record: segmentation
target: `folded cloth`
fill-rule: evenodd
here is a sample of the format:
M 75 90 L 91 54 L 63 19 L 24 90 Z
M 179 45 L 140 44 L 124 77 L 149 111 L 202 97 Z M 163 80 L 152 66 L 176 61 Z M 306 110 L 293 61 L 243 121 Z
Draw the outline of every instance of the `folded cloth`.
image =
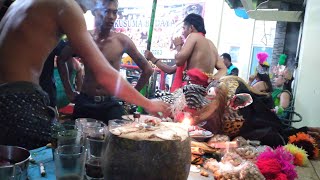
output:
M 68 104 L 68 105 L 63 107 L 58 110 L 60 114 L 67 115 L 72 115 L 74 110 L 74 104 Z
M 56 179 L 55 172 L 55 165 L 53 159 L 52 152 L 52 148 L 42 147 L 41 148 L 35 149 L 30 151 L 31 155 L 31 156 L 35 161 L 37 163 L 29 163 L 28 172 L 28 179 L 31 180 L 45 179 L 48 180 L 54 180 Z M 42 163 L 43 163 L 45 168 L 45 171 L 46 173 L 44 177 L 41 176 L 39 164 Z
M 188 81 L 192 84 L 196 84 L 201 85 L 207 87 L 209 83 L 208 84 L 208 79 L 209 79 L 208 75 L 203 72 L 199 69 L 195 68 L 188 70 L 186 73 L 188 77 L 187 78 Z
M 182 86 L 183 73 L 185 66 L 177 66 L 177 67 L 174 79 L 172 86 L 170 90 L 170 92 L 174 92 L 177 89 L 181 88 Z

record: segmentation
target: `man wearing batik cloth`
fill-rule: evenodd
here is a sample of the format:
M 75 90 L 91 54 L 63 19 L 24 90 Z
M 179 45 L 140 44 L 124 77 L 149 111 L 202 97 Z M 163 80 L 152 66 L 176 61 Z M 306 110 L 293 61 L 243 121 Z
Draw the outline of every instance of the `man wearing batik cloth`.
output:
M 206 32 L 203 19 L 200 15 L 194 14 L 190 14 L 184 19 L 183 32 L 183 36 L 186 37 L 185 43 L 181 37 L 175 38 L 173 42 L 175 46 L 178 53 L 175 56 L 176 64 L 178 68 L 184 67 L 184 76 L 183 78 L 184 84 L 190 83 L 193 84 L 197 84 L 207 87 L 209 79 L 218 79 L 226 74 L 226 68 L 222 61 L 218 61 L 219 57 L 217 50 L 213 43 L 209 39 L 205 38 Z M 219 70 L 214 76 L 213 73 L 215 67 Z
M 291 71 L 285 66 L 287 56 L 285 54 L 281 54 L 283 55 L 280 55 L 279 62 L 277 66 L 273 68 L 274 78 L 274 84 L 275 88 L 273 92 L 272 91 L 272 96 L 275 106 L 275 111 L 279 117 L 279 118 L 283 119 L 287 119 L 288 117 L 287 111 L 288 109 L 289 111 L 292 98 L 291 88 L 291 84 L 293 79 Z

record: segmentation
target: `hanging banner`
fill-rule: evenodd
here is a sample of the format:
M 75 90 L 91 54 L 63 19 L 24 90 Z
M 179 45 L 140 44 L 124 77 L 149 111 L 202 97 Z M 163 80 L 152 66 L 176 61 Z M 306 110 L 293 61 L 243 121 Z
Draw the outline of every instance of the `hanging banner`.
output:
M 152 38 L 152 43 L 151 50 L 155 56 L 155 57 L 163 59 L 172 59 L 175 53 L 172 41 L 173 38 L 181 35 L 183 22 L 184 18 L 191 13 L 195 13 L 204 16 L 205 2 L 206 0 L 199 1 L 191 0 L 158 0 L 157 10 L 156 13 Z M 115 31 L 123 33 L 132 39 L 139 51 L 143 54 L 147 47 L 147 42 L 149 26 L 150 25 L 152 1 L 138 0 L 133 1 L 131 0 L 119 0 L 118 17 L 114 25 Z M 125 64 L 127 61 L 124 61 Z

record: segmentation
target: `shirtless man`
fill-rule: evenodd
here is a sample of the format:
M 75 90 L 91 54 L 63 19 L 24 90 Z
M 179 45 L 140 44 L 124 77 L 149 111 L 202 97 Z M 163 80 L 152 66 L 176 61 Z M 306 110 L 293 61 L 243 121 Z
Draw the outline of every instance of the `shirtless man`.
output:
M 82 57 L 84 63 L 88 69 L 91 69 L 97 82 L 108 92 L 129 102 L 143 107 L 149 112 L 153 114 L 160 112 L 168 113 L 168 105 L 159 101 L 150 101 L 144 97 L 137 91 L 108 63 L 90 35 L 87 31 L 86 26 L 82 12 L 76 1 L 70 0 L 43 0 L 39 1 L 31 0 L 16 0 L 10 7 L 0 23 L 0 130 L 0 144 L 23 146 L 29 149 L 36 148 L 47 144 L 50 140 L 50 127 L 53 113 L 47 108 L 48 102 L 48 97 L 39 86 L 39 76 L 46 58 L 56 45 L 62 34 L 66 34 L 75 52 Z
M 205 38 L 206 32 L 203 19 L 200 15 L 194 14 L 189 14 L 184 20 L 183 31 L 183 35 L 186 39 L 185 44 L 181 37 L 175 38 L 173 42 L 178 52 L 175 56 L 176 64 L 178 66 L 185 66 L 185 70 L 189 71 L 192 69 L 197 69 L 209 76 L 213 73 L 215 66 L 219 66 L 216 68 L 219 70 L 214 76 L 210 76 L 214 79 L 218 79 L 226 74 L 226 68 L 224 64 L 222 64 L 218 61 L 219 57 L 217 50 L 213 43 L 209 40 Z M 192 83 L 192 76 L 190 79 Z
M 226 74 L 227 69 L 223 63 L 219 56 L 216 48 L 212 41 L 204 37 L 206 32 L 203 19 L 200 15 L 194 14 L 190 14 L 184 19 L 183 32 L 183 36 L 187 38 L 185 44 L 181 37 L 175 38 L 173 42 L 178 52 L 175 56 L 176 66 L 171 67 L 167 66 L 154 57 L 150 51 L 146 51 L 145 55 L 148 60 L 150 60 L 162 70 L 168 73 L 173 73 L 177 71 L 179 66 L 184 68 L 186 72 L 192 69 L 198 69 L 203 73 L 209 76 L 213 74 L 214 68 L 215 68 L 219 71 L 214 75 L 209 78 L 212 79 L 219 79 Z M 194 83 L 206 84 L 209 82 L 192 82 L 194 80 L 190 79 L 193 84 Z
M 112 32 L 113 24 L 117 18 L 118 8 L 118 0 L 105 0 L 102 9 L 96 11 L 100 11 L 106 12 L 100 27 L 97 27 L 95 40 L 97 45 L 112 67 L 119 71 L 123 54 L 126 53 L 130 56 L 142 71 L 142 73 L 135 87 L 139 92 L 149 80 L 149 78 L 152 74 L 152 68 L 148 62 L 138 50 L 131 39 L 127 36 L 121 33 Z M 117 100 L 108 92 L 103 89 L 97 82 L 92 71 L 85 67 L 85 75 L 81 93 L 75 97 L 75 104 L 73 116 L 75 118 L 92 118 L 107 122 L 108 120 L 115 119 L 119 119 L 124 114 L 124 110 Z M 69 59 L 63 57 L 61 59 Z M 59 61 L 57 62 L 63 63 L 63 61 Z M 70 82 L 65 84 L 70 85 Z M 69 87 L 64 89 L 70 89 Z

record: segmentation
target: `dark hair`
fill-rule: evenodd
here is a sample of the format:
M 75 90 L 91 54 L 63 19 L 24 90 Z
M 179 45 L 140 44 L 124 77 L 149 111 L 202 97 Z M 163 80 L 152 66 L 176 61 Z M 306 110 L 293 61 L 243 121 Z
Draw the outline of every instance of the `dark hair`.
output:
M 257 73 L 257 76 L 259 79 L 267 84 L 267 90 L 265 90 L 269 93 L 272 93 L 273 91 L 273 89 L 272 84 L 270 79 L 269 74 L 263 74 Z
M 192 14 L 187 15 L 184 20 L 184 23 L 187 25 L 193 25 L 197 31 L 202 33 L 205 34 L 206 34 L 205 26 L 204 25 L 204 21 L 202 17 L 200 15 L 192 13 Z
M 283 86 L 283 90 L 286 90 L 290 92 L 291 94 L 292 91 L 292 86 L 291 88 L 292 84 L 292 83 L 294 79 L 293 77 L 291 80 L 286 80 L 286 81 Z
M 223 53 L 221 56 L 225 59 L 229 60 L 231 63 L 231 58 L 230 54 L 226 53 Z

